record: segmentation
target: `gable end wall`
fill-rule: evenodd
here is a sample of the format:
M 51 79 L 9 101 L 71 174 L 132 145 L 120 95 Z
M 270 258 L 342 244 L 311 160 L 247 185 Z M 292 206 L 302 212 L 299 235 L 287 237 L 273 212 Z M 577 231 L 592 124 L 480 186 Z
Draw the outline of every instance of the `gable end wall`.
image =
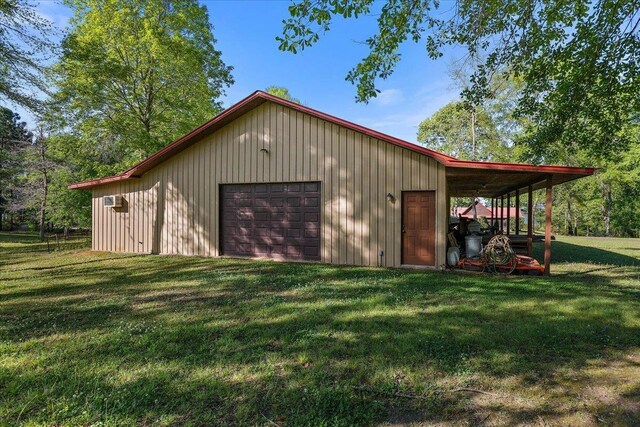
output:
M 379 251 L 385 251 L 381 262 L 386 266 L 399 266 L 401 262 L 401 192 L 415 190 L 436 190 L 436 267 L 445 263 L 447 217 L 445 168 L 431 158 L 270 102 L 266 102 L 228 125 L 159 165 L 140 178 L 93 188 L 92 249 L 103 251 L 219 256 L 219 185 L 230 183 L 320 181 L 323 201 L 321 245 L 322 261 L 327 263 L 376 266 L 379 260 Z M 103 208 L 101 197 L 109 194 L 122 194 L 127 203 L 122 209 Z M 387 192 L 395 195 L 395 204 L 386 200 Z

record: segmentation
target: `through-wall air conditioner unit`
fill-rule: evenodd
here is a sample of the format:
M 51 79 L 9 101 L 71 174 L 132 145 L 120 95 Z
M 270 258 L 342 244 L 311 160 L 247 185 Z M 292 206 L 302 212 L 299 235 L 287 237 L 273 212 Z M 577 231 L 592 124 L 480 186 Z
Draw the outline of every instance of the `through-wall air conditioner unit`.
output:
M 104 207 L 110 207 L 114 208 L 118 207 L 122 207 L 122 196 L 118 195 L 113 195 L 109 196 L 103 196 L 103 203 Z

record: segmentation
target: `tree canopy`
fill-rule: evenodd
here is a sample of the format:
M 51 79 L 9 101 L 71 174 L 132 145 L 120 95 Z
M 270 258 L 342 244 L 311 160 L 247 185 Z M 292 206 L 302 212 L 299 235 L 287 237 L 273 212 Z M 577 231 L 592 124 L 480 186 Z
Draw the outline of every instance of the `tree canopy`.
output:
M 137 2 L 125 0 L 66 0 L 74 12 L 70 29 L 63 43 L 63 54 L 54 69 L 55 81 L 58 91 L 51 106 L 54 112 L 49 117 L 64 117 L 65 121 L 59 126 L 73 129 L 73 134 L 89 143 L 93 140 L 104 154 L 102 160 L 116 169 L 125 168 L 145 157 L 210 118 L 221 110 L 220 98 L 226 87 L 232 83 L 231 68 L 223 63 L 220 52 L 216 48 L 206 8 L 194 0 L 175 2 L 156 0 Z
M 16 204 L 23 212 L 39 210 L 41 225 L 45 218 L 58 226 L 90 226 L 90 193 L 67 190 L 68 183 L 119 172 L 209 119 L 223 109 L 220 100 L 227 86 L 232 84 L 231 68 L 224 63 L 218 50 L 206 8 L 194 0 L 177 1 L 149 0 L 142 2 L 126 0 L 64 0 L 74 14 L 61 46 L 60 56 L 48 71 L 50 87 L 49 97 L 38 112 L 38 120 L 43 130 L 40 137 L 23 147 L 20 163 L 13 169 L 3 167 L 0 175 L 5 172 L 20 178 L 15 188 L 29 199 Z M 4 122 L 19 126 L 18 118 L 11 112 L 0 111 L 3 129 L 9 129 Z M 9 2 L 8 7 L 21 10 L 26 7 L 23 3 Z M 16 151 L 0 149 L 0 157 L 4 167 L 4 153 Z M 41 56 L 36 56 L 38 67 L 44 67 Z
M 0 4 L 0 100 L 13 103 L 37 111 L 41 106 L 41 101 L 37 92 L 48 92 L 46 84 L 43 78 L 44 64 L 57 49 L 57 45 L 49 39 L 55 30 L 49 21 L 37 13 L 34 6 L 26 2 L 15 0 L 2 0 Z
M 465 160 L 504 161 L 508 159 L 510 150 L 504 142 L 493 119 L 485 109 L 479 108 L 471 111 L 459 100 L 446 105 L 431 116 L 420 123 L 417 137 L 418 142 L 434 150 Z
M 400 47 L 407 40 L 424 43 L 430 58 L 442 57 L 446 46 L 463 46 L 470 57 L 485 58 L 470 79 L 470 87 L 461 94 L 473 105 L 482 105 L 484 100 L 491 97 L 490 85 L 492 77 L 501 70 L 508 69 L 510 74 L 522 80 L 523 89 L 517 105 L 517 114 L 529 117 L 532 123 L 525 139 L 540 154 L 551 143 L 559 141 L 596 152 L 611 152 L 630 143 L 623 128 L 631 115 L 640 112 L 640 11 L 637 0 L 601 0 L 594 2 L 555 0 L 461 0 L 455 2 L 455 7 L 437 0 L 387 0 L 380 5 L 373 0 L 346 1 L 340 0 L 299 0 L 289 7 L 290 17 L 284 21 L 283 34 L 279 37 L 280 49 L 296 53 L 313 45 L 329 30 L 334 17 L 371 19 L 377 15 L 378 31 L 365 41 L 370 51 L 347 75 L 346 79 L 357 86 L 357 100 L 366 102 L 377 95 L 376 80 L 388 78 L 400 60 Z
M 377 20 L 378 30 L 367 42 L 369 53 L 346 77 L 358 87 L 357 100 L 366 102 L 377 94 L 377 82 L 391 75 L 399 60 L 401 44 L 410 40 L 424 43 L 431 59 L 447 53 L 447 46 L 465 46 L 466 53 L 452 74 L 462 94 L 460 102 L 450 103 L 420 124 L 418 140 L 426 146 L 465 159 L 556 163 L 599 168 L 595 176 L 560 186 L 554 193 L 554 224 L 560 231 L 614 235 L 640 235 L 636 212 L 640 209 L 640 95 L 638 79 L 640 9 L 636 0 L 599 0 L 595 3 L 558 0 L 460 0 L 454 9 L 435 0 L 357 0 L 296 0 L 284 25 L 280 48 L 294 53 L 313 45 L 336 17 Z M 220 99 L 233 80 L 218 51 L 206 8 L 194 0 L 62 0 L 74 13 L 60 47 L 51 34 L 57 30 L 26 0 L 0 1 L 0 102 L 21 105 L 36 112 L 41 130 L 36 140 L 15 112 L 0 107 L 0 211 L 40 212 L 40 225 L 46 220 L 57 226 L 90 226 L 90 193 L 66 189 L 68 183 L 120 172 L 221 111 Z M 284 86 L 270 86 L 266 92 L 299 103 Z
M 25 166 L 24 154 L 33 136 L 31 132 L 27 129 L 25 122 L 21 121 L 20 116 L 8 108 L 0 106 L 0 231 L 2 228 L 2 224 L 5 211 L 15 210 L 17 204 L 18 194 L 18 190 Z
M 279 97 L 292 102 L 300 104 L 302 102 L 298 98 L 294 98 L 290 93 L 289 88 L 278 86 L 270 86 L 265 89 L 265 91 L 270 94 Z

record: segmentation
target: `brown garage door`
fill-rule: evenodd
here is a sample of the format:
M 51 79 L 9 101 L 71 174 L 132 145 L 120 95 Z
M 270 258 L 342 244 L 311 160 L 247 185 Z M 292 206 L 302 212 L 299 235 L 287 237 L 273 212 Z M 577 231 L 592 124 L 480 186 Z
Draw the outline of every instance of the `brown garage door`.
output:
M 320 182 L 306 182 L 300 183 L 256 184 L 222 185 L 221 192 L 222 251 L 224 255 L 259 257 L 267 257 L 279 259 L 306 260 L 320 260 Z

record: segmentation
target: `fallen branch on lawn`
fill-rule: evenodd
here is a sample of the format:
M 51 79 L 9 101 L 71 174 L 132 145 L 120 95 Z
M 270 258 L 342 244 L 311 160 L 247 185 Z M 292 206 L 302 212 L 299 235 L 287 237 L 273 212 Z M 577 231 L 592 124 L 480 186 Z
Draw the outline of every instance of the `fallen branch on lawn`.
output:
M 389 392 L 378 390 L 368 386 L 352 386 L 353 389 L 378 395 L 389 397 L 394 397 L 410 399 L 423 400 L 429 400 L 429 397 L 407 393 L 399 392 Z M 442 390 L 435 392 L 440 394 L 449 393 L 453 393 L 466 392 L 473 393 L 482 394 L 494 397 L 504 398 L 508 396 L 504 396 L 477 389 L 469 388 L 457 388 L 450 390 Z
M 493 393 L 482 390 L 471 388 L 465 387 L 458 388 L 450 390 L 443 390 L 438 393 L 455 393 L 464 392 L 480 394 L 503 399 L 512 399 L 517 400 L 523 402 L 530 402 L 530 400 L 516 395 L 506 394 L 501 394 Z
M 460 392 L 466 392 L 482 394 L 491 396 L 496 397 L 504 397 L 497 394 L 492 393 L 481 390 L 469 388 L 458 388 L 456 389 L 450 390 L 451 393 Z
M 271 424 L 278 427 L 281 427 L 280 424 L 279 424 L 265 416 L 261 411 L 260 414 L 263 418 L 264 418 Z

